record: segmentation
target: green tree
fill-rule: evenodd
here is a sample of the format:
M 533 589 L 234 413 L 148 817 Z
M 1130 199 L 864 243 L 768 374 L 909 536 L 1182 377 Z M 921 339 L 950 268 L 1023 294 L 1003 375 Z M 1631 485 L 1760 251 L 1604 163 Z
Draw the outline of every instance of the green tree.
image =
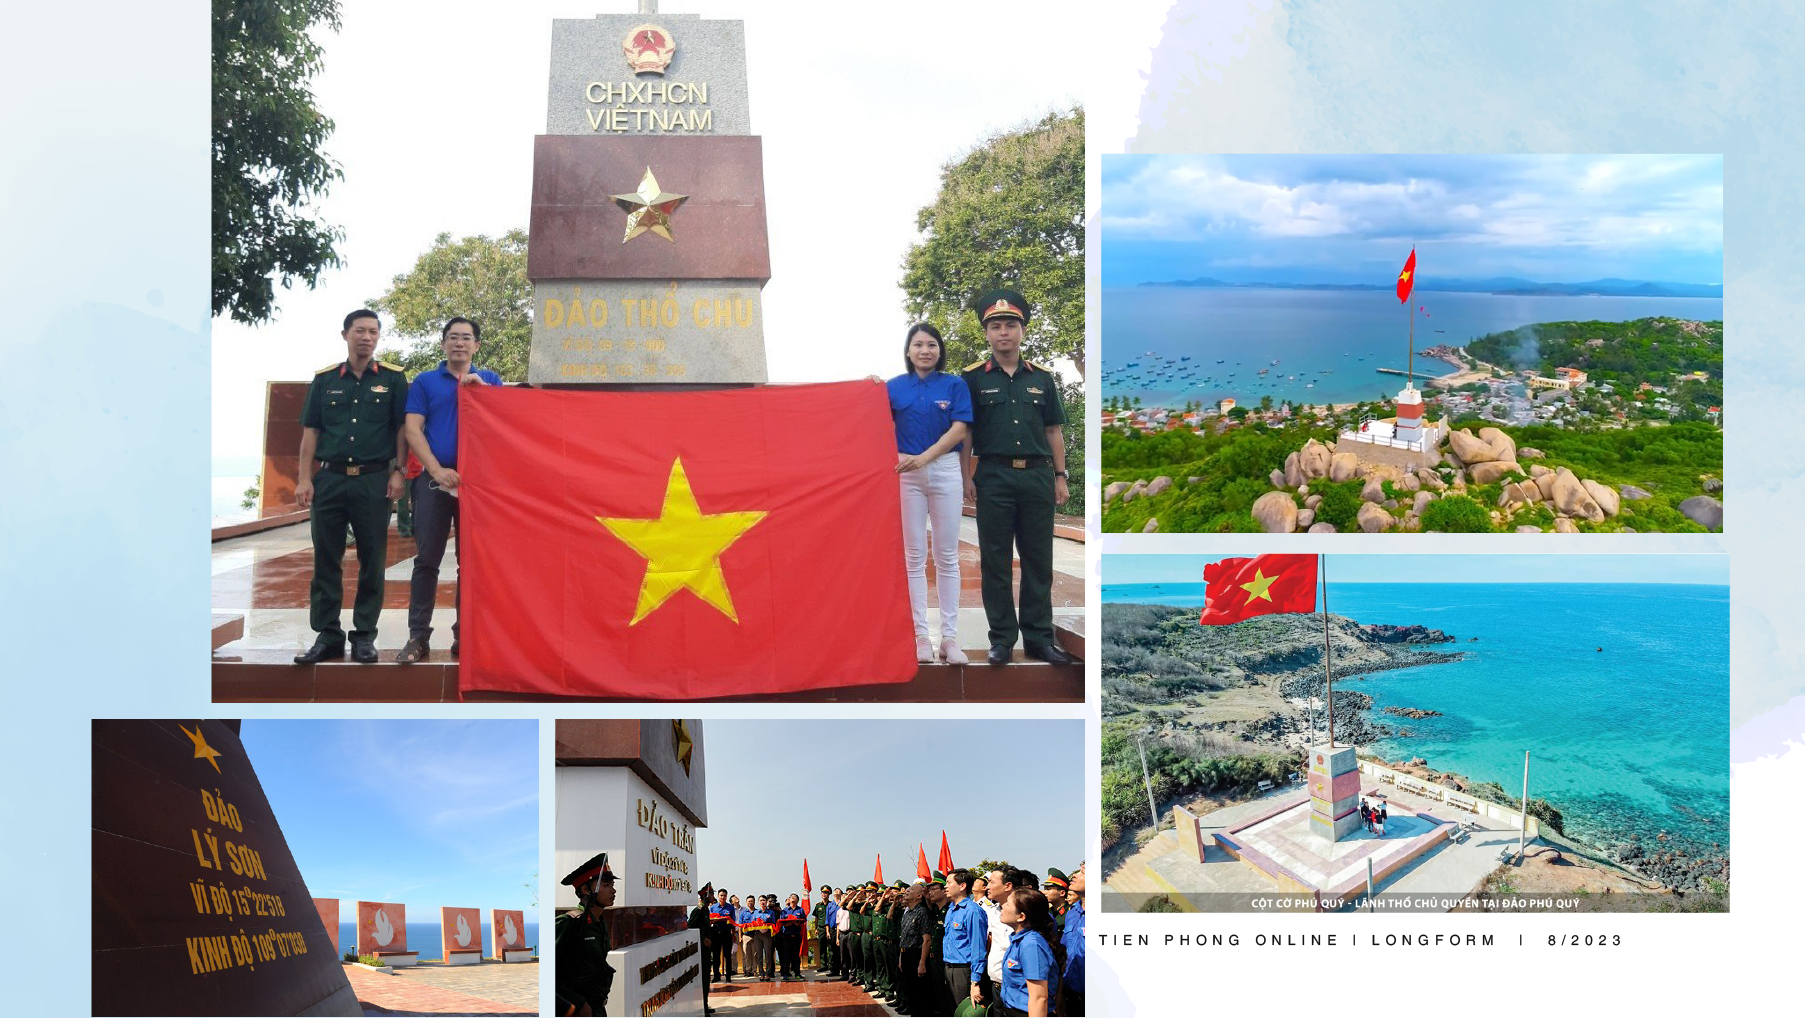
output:
M 908 250 L 902 267 L 905 308 L 911 318 L 933 322 L 946 337 L 948 365 L 963 365 L 987 355 L 988 346 L 969 304 L 984 291 L 1001 285 L 1019 290 L 1034 306 L 1022 353 L 1033 361 L 1070 357 L 1083 375 L 1084 281 L 1084 115 L 1081 106 L 1066 112 L 1054 112 L 1025 127 L 996 136 L 943 167 L 939 195 L 916 216 L 922 239 Z
M 335 126 L 315 107 L 309 79 L 322 67 L 322 50 L 309 31 L 320 24 L 336 32 L 340 25 L 339 0 L 214 0 L 212 30 L 212 312 L 246 323 L 264 323 L 276 313 L 274 282 L 289 290 L 298 279 L 312 289 L 323 270 L 339 265 L 335 244 L 344 237 L 341 230 L 317 220 L 313 206 L 343 171 L 319 149 Z
M 412 373 L 435 366 L 442 357 L 439 342 L 443 322 L 454 316 L 468 317 L 482 327 L 477 363 L 498 372 L 506 382 L 525 381 L 531 334 L 531 286 L 526 276 L 527 234 L 515 228 L 498 239 L 480 235 L 453 240 L 449 233 L 440 233 L 408 272 L 395 276 L 387 292 L 369 302 L 370 306 L 394 316 L 396 333 L 414 341 L 400 353 L 401 364 Z

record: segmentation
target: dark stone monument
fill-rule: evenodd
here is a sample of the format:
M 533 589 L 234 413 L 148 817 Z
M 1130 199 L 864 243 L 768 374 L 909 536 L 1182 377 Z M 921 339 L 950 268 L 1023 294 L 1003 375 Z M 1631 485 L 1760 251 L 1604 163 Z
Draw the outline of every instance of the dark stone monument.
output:
M 361 1009 L 239 738 L 237 721 L 95 720 L 92 725 L 92 1014 L 102 1015 L 362 1015 Z
M 528 257 L 534 304 L 528 381 L 549 385 L 713 388 L 766 382 L 761 293 L 770 276 L 760 138 L 750 135 L 742 23 L 644 12 L 553 21 L 546 135 L 536 137 Z

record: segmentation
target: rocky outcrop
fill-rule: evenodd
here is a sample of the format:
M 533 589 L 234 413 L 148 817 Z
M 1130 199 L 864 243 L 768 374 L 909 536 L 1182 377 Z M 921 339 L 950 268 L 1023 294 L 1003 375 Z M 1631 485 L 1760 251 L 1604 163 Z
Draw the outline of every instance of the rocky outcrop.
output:
M 1438 492 L 1446 489 L 1446 484 L 1437 473 L 1426 468 L 1416 470 L 1415 476 L 1423 487 Z
M 1513 460 L 1490 460 L 1474 464 L 1470 469 L 1473 482 L 1477 484 L 1491 484 L 1508 473 L 1521 473 L 1521 467 Z
M 1324 522 L 1315 522 L 1309 528 L 1307 533 L 1336 533 L 1337 529 L 1334 525 Z
M 1397 485 L 1407 492 L 1414 492 L 1420 490 L 1422 486 L 1421 482 L 1414 473 L 1405 473 Z
M 1298 511 L 1295 526 L 1297 530 L 1307 531 L 1314 523 L 1315 514 L 1313 510 L 1308 508 Z
M 1298 465 L 1301 476 L 1306 479 L 1320 478 L 1329 475 L 1331 450 L 1311 438 L 1298 453 Z
M 1145 492 L 1147 484 L 1146 480 L 1137 480 L 1122 497 L 1124 503 L 1131 501 Z
M 1533 464 L 1528 469 L 1528 475 L 1532 478 L 1536 478 L 1546 474 L 1551 474 L 1553 471 L 1549 468 L 1540 464 Z
M 1549 501 L 1552 497 L 1555 475 L 1553 471 L 1548 471 L 1534 477 L 1533 481 L 1536 485 L 1543 501 Z
M 1620 508 L 1620 500 L 1617 492 L 1608 486 L 1589 479 L 1582 479 L 1581 484 L 1608 517 L 1613 517 L 1618 515 Z
M 1305 498 L 1304 503 L 1305 508 L 1313 510 L 1317 507 L 1322 500 L 1322 496 L 1318 494 L 1311 494 Z
M 1492 448 L 1496 459 L 1515 462 L 1517 458 L 1517 450 L 1515 442 L 1509 435 L 1494 427 L 1486 427 L 1479 430 L 1478 437 L 1483 440 Z
M 1563 516 L 1555 519 L 1553 530 L 1557 533 L 1580 533 L 1577 527 L 1570 518 Z
M 1722 482 L 1718 478 L 1710 476 L 1705 476 L 1701 478 L 1703 490 L 1708 493 L 1715 493 L 1721 491 L 1722 487 Z
M 1518 452 L 1517 458 L 1520 460 L 1525 459 L 1538 459 L 1545 458 L 1545 454 L 1541 450 L 1530 447 L 1522 447 Z
M 1699 495 L 1684 500 L 1676 508 L 1690 519 L 1709 530 L 1718 531 L 1722 529 L 1722 503 L 1715 498 L 1705 495 Z
M 1625 485 L 1620 488 L 1621 499 L 1628 501 L 1636 501 L 1649 499 L 1653 496 L 1645 490 L 1633 485 Z
M 1442 712 L 1438 711 L 1396 706 L 1390 706 L 1383 709 L 1383 713 L 1412 719 L 1421 719 L 1430 717 L 1443 716 Z
M 1282 488 L 1290 486 L 1295 486 L 1294 482 L 1289 482 L 1285 472 L 1275 469 L 1269 474 L 1269 481 L 1272 487 L 1277 488 Z
M 1378 533 L 1391 526 L 1394 519 L 1384 510 L 1374 503 L 1362 501 L 1356 519 L 1362 533 Z
M 1529 533 L 1542 533 L 1539 527 L 1527 525 L 1520 525 L 1515 528 L 1515 532 L 1520 534 Z
M 1383 502 L 1386 498 L 1381 482 L 1376 478 L 1368 478 L 1361 491 L 1361 497 L 1365 502 L 1376 503 Z
M 1172 478 L 1165 476 L 1159 476 L 1150 481 L 1145 491 L 1145 496 L 1149 498 L 1156 496 L 1172 486 Z
M 1359 466 L 1357 458 L 1353 453 L 1336 453 L 1331 457 L 1327 475 L 1331 481 L 1342 482 L 1355 477 Z
M 1157 531 L 1159 526 L 1157 518 L 1150 518 L 1143 528 L 1142 533 L 1152 533 Z
M 1104 490 L 1104 506 L 1106 507 L 1117 497 L 1129 488 L 1129 483 L 1118 481 L 1108 484 Z
M 1432 644 L 1454 642 L 1456 638 L 1447 634 L 1443 630 L 1429 628 L 1419 625 L 1390 625 L 1377 624 L 1360 627 L 1374 640 L 1385 643 L 1420 644 Z
M 1449 440 L 1452 451 L 1462 465 L 1468 465 L 1492 461 L 1498 458 L 1497 453 L 1488 442 L 1471 434 L 1467 429 L 1450 432 Z
M 1434 500 L 1435 496 L 1429 492 L 1425 491 L 1418 491 L 1414 497 L 1411 511 L 1414 515 L 1421 516 L 1430 502 Z
M 1306 479 L 1303 474 L 1299 461 L 1299 454 L 1295 451 L 1287 455 L 1281 472 L 1274 472 L 1280 475 L 1283 486 L 1295 488 L 1303 484 Z M 1274 481 L 1274 487 L 1281 486 L 1281 481 Z
M 1288 492 L 1274 491 L 1265 494 L 1255 501 L 1250 511 L 1265 533 L 1294 533 L 1297 528 L 1297 508 Z
M 1594 522 L 1604 520 L 1605 513 L 1579 480 L 1568 468 L 1562 467 L 1556 470 L 1551 487 L 1549 500 L 1560 513 L 1573 517 L 1581 517 Z

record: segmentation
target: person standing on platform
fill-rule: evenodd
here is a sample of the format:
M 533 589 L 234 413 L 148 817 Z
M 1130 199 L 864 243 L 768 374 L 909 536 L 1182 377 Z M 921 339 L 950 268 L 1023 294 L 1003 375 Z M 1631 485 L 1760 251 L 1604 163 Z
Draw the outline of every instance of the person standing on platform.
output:
M 731 981 L 733 912 L 726 889 L 717 890 L 716 901 L 709 903 L 709 925 L 705 944 L 711 981 Z
M 963 374 L 973 403 L 973 468 L 983 599 L 989 626 L 989 665 L 1007 664 L 1019 634 L 1027 656 L 1058 665 L 1074 661 L 1055 642 L 1051 601 L 1054 508 L 1069 498 L 1063 439 L 1064 412 L 1054 374 L 1021 358 L 1020 348 L 1031 311 L 1025 299 L 1013 290 L 994 290 L 980 298 L 976 307 L 992 356 L 967 367 Z M 1019 616 L 1013 595 L 1012 561 L 1019 557 L 1021 567 Z
M 346 636 L 340 618 L 343 596 L 343 562 L 347 525 L 356 542 L 358 577 L 349 644 L 353 661 L 373 664 L 377 659 L 375 643 L 382 601 L 391 502 L 402 492 L 406 442 L 402 425 L 409 385 L 402 368 L 373 359 L 380 336 L 380 322 L 375 312 L 362 308 L 345 316 L 342 337 L 346 343 L 347 359 L 316 371 L 305 398 L 295 501 L 309 513 L 314 559 L 310 598 L 310 624 L 316 635 L 313 645 L 293 658 L 298 665 L 345 657 Z
M 1081 863 L 1074 871 L 1070 880 L 1071 903 L 1066 912 L 1061 939 L 1065 957 L 1062 974 L 1059 1013 L 1064 1016 L 1084 1015 L 1085 975 L 1085 866 Z
M 558 914 L 555 926 L 555 990 L 558 1014 L 565 1016 L 606 1015 L 605 1008 L 615 971 L 607 960 L 610 949 L 609 934 L 603 917 L 616 898 L 615 879 L 606 853 L 599 853 L 571 872 L 560 883 L 574 887 L 580 904 L 578 909 Z
M 972 419 L 971 390 L 961 378 L 944 372 L 945 355 L 940 332 L 926 322 L 912 325 L 905 339 L 905 372 L 889 380 L 887 388 L 896 434 L 903 514 L 905 558 L 919 663 L 968 664 L 958 640 L 958 613 L 960 592 L 959 539 L 965 484 L 970 472 L 970 447 L 967 438 Z M 936 626 L 928 618 L 926 570 L 931 522 L 939 618 Z
M 792 894 L 786 900 L 777 917 L 776 941 L 779 965 L 779 979 L 801 980 L 801 953 L 808 914 L 802 906 L 797 895 Z
M 998 988 L 998 1013 L 1011 1016 L 1049 1016 L 1058 993 L 1059 975 L 1049 937 L 1054 935 L 1047 913 L 1045 896 L 1037 889 L 1022 887 L 1014 890 L 1001 904 L 1001 919 L 1009 933 Z
M 981 1001 L 980 980 L 986 957 L 988 922 L 985 912 L 969 894 L 973 877 L 971 871 L 961 868 L 953 871 L 947 878 L 948 905 L 942 951 L 946 982 L 953 1001 L 968 999 L 975 1005 Z
M 467 385 L 502 385 L 498 373 L 473 367 L 472 361 L 480 343 L 480 326 L 467 318 L 453 317 L 442 326 L 441 343 L 445 357 L 435 369 L 418 374 L 408 390 L 405 423 L 406 442 L 424 469 L 412 482 L 416 552 L 410 581 L 409 639 L 394 659 L 401 664 L 415 663 L 427 657 L 440 568 L 447 542 L 455 525 L 461 566 L 461 525 L 459 521 L 458 424 L 459 389 Z M 450 649 L 451 656 L 458 657 L 461 614 L 461 587 L 459 583 Z
M 816 930 L 817 950 L 816 968 L 823 973 L 832 973 L 834 969 L 834 933 L 838 907 L 833 898 L 833 889 L 825 884 L 821 889 L 821 898 L 812 911 Z
M 711 931 L 710 912 L 713 885 L 709 884 L 698 892 L 699 900 L 696 906 L 690 911 L 688 919 L 688 928 L 698 931 L 699 938 L 705 946 Z M 705 977 L 702 982 L 702 993 L 704 1000 L 704 1016 L 713 1014 L 713 1009 L 708 1006 L 709 992 L 711 980 L 705 976 L 709 966 L 705 963 L 702 967 Z

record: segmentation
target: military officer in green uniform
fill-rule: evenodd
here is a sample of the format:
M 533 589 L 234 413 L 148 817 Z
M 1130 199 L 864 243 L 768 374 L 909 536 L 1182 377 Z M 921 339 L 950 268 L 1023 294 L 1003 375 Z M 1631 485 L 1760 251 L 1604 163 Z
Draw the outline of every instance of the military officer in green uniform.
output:
M 1059 665 L 1074 661 L 1055 642 L 1051 605 L 1053 508 L 1069 498 L 1062 430 L 1066 420 L 1053 373 L 1022 358 L 1020 348 L 1031 311 L 1022 295 L 1007 289 L 990 291 L 978 300 L 976 309 L 992 354 L 962 372 L 971 392 L 976 518 L 980 547 L 981 591 L 989 626 L 989 665 L 1007 664 L 1019 635 L 1028 656 Z M 1012 561 L 1018 557 L 1021 564 L 1019 617 L 1012 593 Z
M 299 664 L 344 657 L 346 637 L 341 624 L 342 566 L 348 524 L 355 541 L 359 572 L 350 641 L 351 658 L 361 663 L 376 662 L 375 636 L 381 607 L 391 502 L 403 491 L 406 447 L 402 429 L 408 382 L 402 368 L 373 359 L 381 328 L 375 313 L 363 308 L 347 315 L 342 335 L 347 345 L 347 360 L 319 370 L 312 381 L 304 404 L 299 476 L 295 493 L 297 504 L 310 510 L 315 562 L 310 594 L 310 623 L 317 636 L 312 646 L 294 658 Z
M 612 906 L 616 896 L 615 879 L 606 853 L 599 853 L 566 876 L 560 883 L 574 887 L 579 900 L 579 908 L 558 914 L 555 925 L 555 986 L 557 1014 L 567 1016 L 604 1015 L 615 972 L 607 960 L 610 949 L 609 933 L 604 920 L 605 910 Z

